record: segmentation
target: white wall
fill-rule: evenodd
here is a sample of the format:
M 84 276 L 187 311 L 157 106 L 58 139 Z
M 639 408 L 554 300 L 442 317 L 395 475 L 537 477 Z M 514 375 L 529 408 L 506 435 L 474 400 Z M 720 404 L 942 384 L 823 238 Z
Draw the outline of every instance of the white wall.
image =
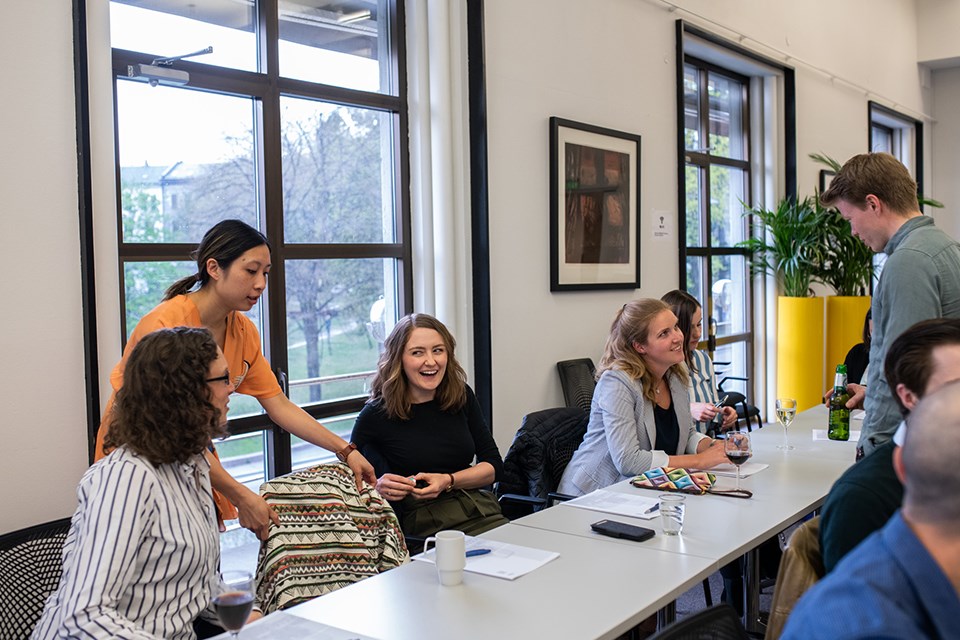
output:
M 807 0 L 678 0 L 678 4 L 705 16 L 668 12 L 648 0 L 485 0 L 490 164 L 491 261 L 495 431 L 505 451 L 523 413 L 563 403 L 554 365 L 557 360 L 586 355 L 598 359 L 614 309 L 630 297 L 657 296 L 678 284 L 678 240 L 653 242 L 647 220 L 642 223 L 642 288 L 636 291 L 550 294 L 548 263 L 548 118 L 552 115 L 642 134 L 641 214 L 676 210 L 674 19 L 680 16 L 726 37 L 737 37 L 709 21 L 742 31 L 745 46 L 774 57 L 768 45 L 875 92 L 880 102 L 912 113 L 933 109 L 938 122 L 928 124 L 930 192 L 954 207 L 937 216 L 958 228 L 952 213 L 960 203 L 955 177 L 960 134 L 960 71 L 940 71 L 932 74 L 931 106 L 924 106 L 917 69 L 916 20 L 910 0 Z M 8 28 L 0 44 L 7 90 L 0 104 L 0 124 L 5 153 L 0 154 L 0 233 L 9 256 L 7 301 L 0 322 L 3 445 L 0 462 L 0 532 L 71 514 L 75 503 L 75 486 L 86 465 L 71 11 L 69 0 L 5 2 L 2 15 Z M 866 94 L 797 62 L 799 184 L 805 193 L 814 187 L 819 167 L 805 159 L 808 152 L 823 151 L 840 159 L 866 149 Z M 98 289 L 102 315 L 116 314 L 116 273 L 109 250 L 113 237 L 97 238 L 99 268 L 114 280 Z M 96 123 L 94 162 L 110 162 L 109 123 Z M 92 2 L 91 31 L 103 37 L 103 1 Z M 113 330 L 106 322 L 100 340 L 110 339 Z M 94 191 L 112 188 L 96 183 Z
M 69 0 L 37 0 L 5 4 L 3 9 L 4 37 L 0 39 L 0 57 L 4 62 L 4 96 L 0 103 L 0 138 L 4 147 L 0 159 L 0 231 L 6 263 L 4 308 L 0 321 L 0 352 L 4 365 L 0 371 L 3 407 L 0 429 L 3 439 L 0 462 L 0 533 L 71 514 L 76 504 L 74 487 L 87 466 L 84 407 L 84 380 L 80 285 L 80 261 L 72 26 Z
M 586 356 L 598 359 L 615 309 L 632 297 L 658 297 L 679 284 L 677 236 L 664 241 L 652 240 L 649 221 L 655 211 L 668 211 L 676 222 L 676 172 L 675 21 L 678 17 L 796 68 L 798 180 L 801 194 L 809 194 L 818 183 L 819 167 L 806 154 L 821 151 L 841 160 L 867 149 L 867 101 L 872 99 L 915 115 L 924 112 L 917 68 L 916 19 L 912 0 L 810 0 L 801 3 L 785 0 L 670 0 L 681 8 L 671 13 L 657 0 L 485 0 L 485 23 L 489 151 L 494 427 L 499 444 L 506 449 L 524 413 L 563 404 L 555 366 L 557 360 Z M 643 239 L 641 288 L 635 291 L 549 293 L 549 192 L 548 117 L 556 116 L 642 135 L 641 234 Z M 869 34 L 886 34 L 876 41 Z

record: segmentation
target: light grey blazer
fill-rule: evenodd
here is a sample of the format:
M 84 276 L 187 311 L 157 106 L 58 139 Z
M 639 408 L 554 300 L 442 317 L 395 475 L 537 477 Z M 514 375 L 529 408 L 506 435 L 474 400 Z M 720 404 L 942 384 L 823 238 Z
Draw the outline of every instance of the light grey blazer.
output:
M 668 455 L 696 452 L 697 446 L 706 436 L 696 431 L 691 417 L 688 387 L 671 375 L 669 381 L 670 391 L 679 426 L 679 442 L 684 451 L 672 452 L 651 449 L 657 437 L 653 403 L 643 397 L 640 383 L 621 370 L 605 370 L 599 379 L 592 399 L 589 423 L 585 437 L 566 468 L 557 491 L 567 494 L 579 496 L 629 478 L 653 468 L 668 465 Z

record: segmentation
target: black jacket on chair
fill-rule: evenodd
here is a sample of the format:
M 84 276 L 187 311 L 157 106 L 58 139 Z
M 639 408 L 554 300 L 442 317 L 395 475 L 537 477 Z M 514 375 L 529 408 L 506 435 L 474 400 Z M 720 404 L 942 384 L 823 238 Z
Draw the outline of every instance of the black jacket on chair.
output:
M 497 487 L 497 495 L 516 494 L 546 499 L 548 494 L 556 490 L 565 468 L 584 437 L 590 414 L 579 408 L 563 407 L 543 410 L 526 415 L 504 460 L 504 474 Z

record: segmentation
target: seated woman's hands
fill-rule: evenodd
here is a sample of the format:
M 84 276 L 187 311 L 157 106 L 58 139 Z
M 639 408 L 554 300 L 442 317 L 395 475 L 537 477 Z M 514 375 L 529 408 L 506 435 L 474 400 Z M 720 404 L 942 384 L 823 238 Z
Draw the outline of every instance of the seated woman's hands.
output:
M 728 462 L 724 448 L 724 444 L 723 440 L 713 440 L 703 439 L 698 447 L 697 459 L 699 459 L 696 467 L 702 469 L 709 469 L 721 464 Z
M 722 429 L 725 431 L 729 429 L 737 422 L 737 410 L 733 407 L 725 406 L 721 408 L 723 415 Z
M 414 488 L 412 492 L 413 496 L 418 499 L 429 499 L 436 498 L 450 486 L 451 482 L 451 476 L 447 473 L 418 473 L 414 479 L 418 481 L 425 481 L 427 486 L 420 488 Z
M 690 403 L 691 414 L 694 420 L 700 422 L 711 422 L 717 414 L 719 410 L 713 404 L 697 402 Z
M 415 479 L 408 477 L 390 473 L 386 473 L 376 480 L 376 490 L 387 500 L 393 502 L 401 500 L 415 490 Z

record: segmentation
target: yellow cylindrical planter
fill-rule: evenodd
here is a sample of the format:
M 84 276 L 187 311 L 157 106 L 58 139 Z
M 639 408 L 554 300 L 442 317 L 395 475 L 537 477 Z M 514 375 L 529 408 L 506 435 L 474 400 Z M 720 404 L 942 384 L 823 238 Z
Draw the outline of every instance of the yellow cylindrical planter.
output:
M 825 372 L 827 380 L 832 380 L 836 365 L 843 363 L 849 349 L 862 341 L 862 332 L 865 315 L 871 304 L 871 298 L 867 296 L 831 296 L 826 298 L 826 351 Z
M 778 300 L 777 341 L 777 382 L 776 397 L 790 397 L 796 399 L 799 412 L 821 403 L 824 390 L 824 298 L 802 298 L 780 296 Z

